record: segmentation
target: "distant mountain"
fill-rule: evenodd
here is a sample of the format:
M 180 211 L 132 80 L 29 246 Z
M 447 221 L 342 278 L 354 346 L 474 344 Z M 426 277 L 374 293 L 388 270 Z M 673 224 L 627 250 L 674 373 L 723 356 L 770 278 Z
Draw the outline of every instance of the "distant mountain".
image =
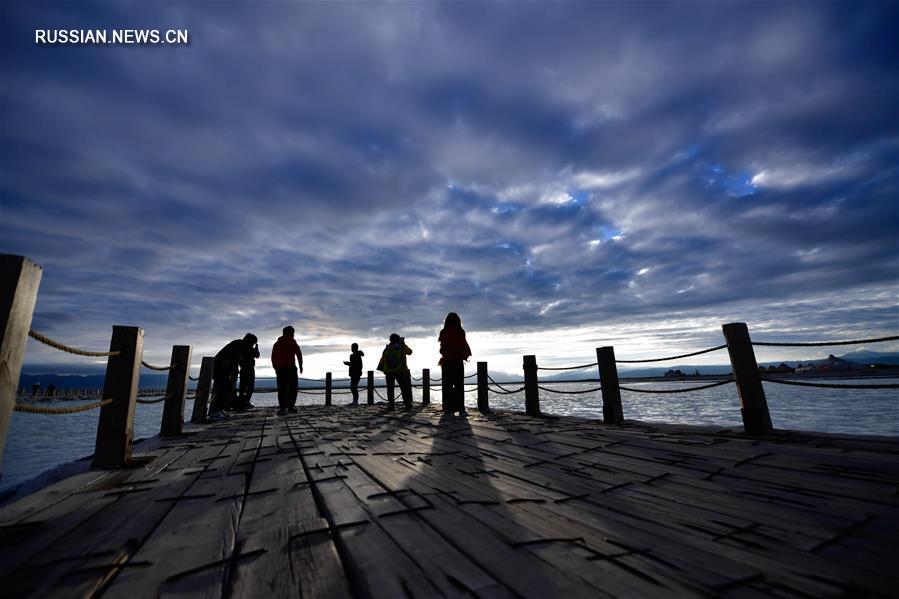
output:
M 865 350 L 861 350 L 848 353 L 839 357 L 845 360 L 853 362 L 861 365 L 876 364 L 899 365 L 899 353 L 891 352 L 876 352 Z

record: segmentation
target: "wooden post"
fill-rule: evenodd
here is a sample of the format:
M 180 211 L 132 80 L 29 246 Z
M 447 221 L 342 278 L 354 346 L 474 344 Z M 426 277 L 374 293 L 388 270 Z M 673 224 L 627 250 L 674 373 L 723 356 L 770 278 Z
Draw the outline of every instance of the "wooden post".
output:
M 746 433 L 758 435 L 765 435 L 773 433 L 773 428 L 749 333 L 746 323 L 728 323 L 722 327 L 728 350 L 741 404 L 741 412 Z
M 332 406 L 332 375 L 331 371 L 326 373 L 325 390 L 325 406 Z
M 616 362 L 613 346 L 596 348 L 597 358 L 603 404 L 603 420 L 605 424 L 622 424 L 624 421 Z
M 526 355 L 523 360 L 523 364 L 525 385 L 525 409 L 527 414 L 533 416 L 539 416 L 540 412 L 538 384 L 536 356 L 532 355 Z
M 187 390 L 191 356 L 191 346 L 175 345 L 173 348 L 168 375 L 160 434 L 160 436 L 177 436 L 183 434 L 184 407 Z
M 430 369 L 422 369 L 422 404 L 427 406 L 430 402 Z
M 192 413 L 191 422 L 195 424 L 200 424 L 206 422 L 206 417 L 207 407 L 211 386 L 212 377 L 214 369 L 214 357 L 202 357 L 200 372 L 198 378 L 194 401 Z
M 143 347 L 144 331 L 138 327 L 124 326 L 113 326 L 113 331 L 109 352 L 119 352 L 119 354 L 108 358 L 102 398 L 114 400 L 101 408 L 98 425 L 94 458 L 92 467 L 97 468 L 122 467 L 127 463 L 131 455 L 133 436 L 133 421 L 137 394 Z
M 478 410 L 482 413 L 490 413 L 488 393 L 488 373 L 487 362 L 477 362 L 477 392 Z
M 42 273 L 42 268 L 24 257 L 4 254 L 0 254 L 0 366 L 0 446 L 0 461 L 5 447 L 6 435 L 14 407 L 27 339 Z
M 367 373 L 367 405 L 374 405 L 374 372 L 370 370 Z

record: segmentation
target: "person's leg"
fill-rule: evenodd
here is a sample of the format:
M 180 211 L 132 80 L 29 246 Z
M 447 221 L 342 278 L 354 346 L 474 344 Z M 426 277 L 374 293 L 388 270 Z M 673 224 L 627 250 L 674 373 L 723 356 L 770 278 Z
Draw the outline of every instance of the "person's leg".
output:
M 288 410 L 292 411 L 296 411 L 295 405 L 296 405 L 298 393 L 298 376 L 297 367 L 289 368 L 288 370 L 290 378 L 289 385 L 289 401 Z
M 286 410 L 287 404 L 287 395 L 288 383 L 285 371 L 285 369 L 276 369 L 276 380 L 278 400 L 279 408 L 279 412 Z
M 395 391 L 396 375 L 391 373 L 392 374 L 385 374 L 387 389 L 388 409 L 393 409 L 395 402 Z
M 458 367 L 456 374 L 456 410 L 462 414 L 466 414 L 465 401 L 465 395 L 464 362 L 460 361 Z
M 358 403 L 359 396 L 358 395 L 358 388 L 360 377 L 358 376 L 352 376 L 351 379 L 350 387 L 353 399 L 353 404 Z
M 460 363 L 452 362 L 447 365 L 445 383 L 448 383 L 449 393 L 449 412 L 456 412 L 464 410 L 464 378 L 463 369 Z
M 401 380 L 400 378 L 401 389 L 404 405 L 407 409 L 412 406 L 412 398 L 410 374 L 407 370 L 401 374 Z
M 227 398 L 228 382 L 229 381 L 227 368 L 215 368 L 213 376 L 213 385 L 212 398 L 208 410 L 208 414 L 211 415 L 220 412 L 224 409 Z
M 243 408 L 247 408 L 251 406 L 250 401 L 255 389 L 255 368 L 250 368 L 247 373 L 247 384 L 245 397 L 243 399 Z
M 443 413 L 448 414 L 452 412 L 452 392 L 450 378 L 451 366 L 445 361 L 441 368 L 441 396 Z

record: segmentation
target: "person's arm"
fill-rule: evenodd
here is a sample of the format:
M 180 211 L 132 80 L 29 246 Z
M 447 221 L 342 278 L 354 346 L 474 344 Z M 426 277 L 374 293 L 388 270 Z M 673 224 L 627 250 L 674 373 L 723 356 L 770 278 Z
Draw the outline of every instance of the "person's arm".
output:
M 404 343 L 404 352 L 406 355 L 410 355 L 413 353 L 411 349 L 406 345 Z
M 296 355 L 298 362 L 299 368 L 299 372 L 303 374 L 303 360 L 302 353 L 299 346 L 297 344 L 296 346 Z

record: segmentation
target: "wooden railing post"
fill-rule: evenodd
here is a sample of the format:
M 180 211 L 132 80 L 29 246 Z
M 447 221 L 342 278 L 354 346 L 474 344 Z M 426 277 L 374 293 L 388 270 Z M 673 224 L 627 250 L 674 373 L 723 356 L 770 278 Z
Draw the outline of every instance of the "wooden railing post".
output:
M 374 405 L 374 372 L 370 370 L 367 373 L 367 405 Z
M 326 373 L 325 388 L 325 406 L 332 406 L 332 375 L 331 371 Z
M 427 406 L 430 402 L 430 369 L 422 369 L 422 404 Z
M 204 357 L 201 362 L 201 366 L 196 388 L 191 420 L 192 423 L 199 424 L 206 422 L 207 405 L 211 388 L 211 382 L 214 369 L 214 357 Z
M 114 400 L 101 408 L 98 425 L 94 457 L 92 466 L 96 468 L 121 467 L 125 465 L 131 456 L 133 436 L 133 424 L 143 347 L 144 331 L 138 327 L 124 326 L 113 326 L 113 331 L 109 352 L 119 352 L 119 354 L 108 358 L 102 398 Z
M 523 364 L 525 387 L 525 410 L 528 415 L 535 416 L 540 416 L 537 368 L 536 357 L 533 355 L 525 355 L 523 359 Z
M 43 269 L 24 257 L 0 254 L 0 366 L 0 446 L 0 461 L 4 450 L 7 432 L 16 400 L 16 395 L 28 334 L 31 327 L 32 318 Z
M 741 404 L 741 411 L 745 433 L 760 435 L 772 434 L 773 428 L 769 411 L 747 325 L 743 323 L 728 323 L 722 327 Z
M 482 413 L 490 413 L 488 393 L 488 371 L 487 362 L 479 362 L 477 364 L 477 392 L 478 410 Z
M 597 361 L 601 386 L 601 393 L 603 401 L 603 420 L 605 424 L 622 424 L 624 420 L 614 348 L 611 346 L 596 348 Z
M 162 420 L 160 432 L 160 436 L 177 436 L 183 434 L 184 407 L 187 390 L 191 356 L 191 346 L 175 345 L 173 347 L 168 375 Z

